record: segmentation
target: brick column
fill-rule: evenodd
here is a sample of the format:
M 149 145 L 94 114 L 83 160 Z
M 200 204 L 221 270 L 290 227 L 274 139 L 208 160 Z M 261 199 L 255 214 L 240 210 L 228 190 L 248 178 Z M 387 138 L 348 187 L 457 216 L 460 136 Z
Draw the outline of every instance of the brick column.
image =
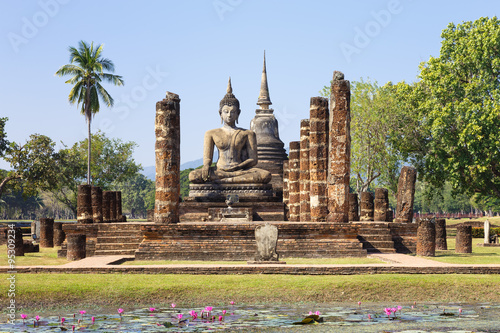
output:
M 415 168 L 407 166 L 404 166 L 401 170 L 401 172 L 398 183 L 397 201 L 396 214 L 395 222 L 402 222 L 411 223 L 413 219 L 413 211 L 414 197 L 416 177 L 417 173 Z
M 154 219 L 156 223 L 179 223 L 179 217 L 180 179 L 180 100 L 179 95 L 167 92 L 166 98 L 156 104 L 155 132 L 156 136 L 155 150 L 156 158 L 156 181 L 155 212 Z
M 54 237 L 54 219 L 50 218 L 40 218 L 40 247 L 45 248 L 50 248 L 54 247 L 53 239 Z
M 312 97 L 310 101 L 310 132 L 309 136 L 310 190 L 310 209 L 311 221 L 316 222 L 325 222 L 328 214 L 328 189 L 327 185 L 328 173 L 328 150 L 329 120 L 328 99 L 320 97 Z
M 22 231 L 21 227 L 15 227 L 13 228 L 14 232 L 14 248 L 15 256 L 24 256 L 24 248 Z M 10 245 L 13 244 L 9 242 L 9 237 L 7 236 L 7 251 L 12 250 L 12 246 Z M 7 235 L 11 234 L 7 232 Z M 9 255 L 11 254 L 13 253 L 9 253 Z
M 350 134 L 350 84 L 348 80 L 344 80 L 344 74 L 335 70 L 333 74 L 333 80 L 331 85 L 330 108 L 329 158 L 328 179 L 328 206 L 329 214 L 327 220 L 331 222 L 348 222 L 349 205 L 348 196 L 349 192 L 350 170 L 350 147 L 351 143 Z
M 309 145 L 309 141 L 310 123 L 309 119 L 302 119 L 300 125 L 300 176 L 299 174 L 300 182 L 300 221 L 307 222 L 311 221 L 310 206 L 310 176 Z
M 417 236 L 417 241 L 416 254 L 420 256 L 424 256 L 433 257 L 435 256 L 435 237 L 436 235 L 434 219 L 425 218 L 418 221 Z
M 54 246 L 61 246 L 63 243 L 66 237 L 65 233 L 62 229 L 62 222 L 55 222 L 54 225 L 54 231 L 53 240 Z
M 349 221 L 359 221 L 359 215 L 358 210 L 359 212 L 358 201 L 358 195 L 355 193 L 349 193 Z
M 374 215 L 374 198 L 372 193 L 370 192 L 361 192 L 360 201 L 360 221 L 373 221 Z
M 447 239 L 446 224 L 446 220 L 444 219 L 436 219 L 436 225 L 435 223 L 436 233 L 436 250 L 447 250 Z
M 110 222 L 117 222 L 116 197 L 116 192 L 114 191 L 110 191 L 109 198 Z
M 82 259 L 86 257 L 86 235 L 84 234 L 69 233 L 67 236 L 67 260 L 73 261 Z
M 116 203 L 115 202 L 116 216 L 116 221 L 119 222 L 123 222 L 122 207 L 122 200 L 121 191 L 115 191 Z
M 455 253 L 472 253 L 472 227 L 470 226 L 462 225 L 458 225 L 457 227 L 456 238 Z
M 284 160 L 283 163 L 283 201 L 285 208 L 285 220 L 289 220 L 289 160 Z
M 103 193 L 101 188 L 96 186 L 92 186 L 91 193 L 92 214 L 94 223 L 102 223 L 103 221 L 102 206 L 102 193 Z
M 388 190 L 384 188 L 376 188 L 375 190 L 374 209 L 374 221 L 388 221 L 388 213 L 389 205 Z
M 77 204 L 77 223 L 93 223 L 92 205 L 91 196 L 91 191 L 92 185 L 78 185 Z
M 290 142 L 289 149 L 289 211 L 290 215 L 289 220 L 296 222 L 300 221 L 300 189 L 299 185 L 300 171 L 300 141 L 294 141 Z
M 111 222 L 111 201 L 112 191 L 103 191 L 102 200 L 102 209 L 103 223 L 107 223 Z

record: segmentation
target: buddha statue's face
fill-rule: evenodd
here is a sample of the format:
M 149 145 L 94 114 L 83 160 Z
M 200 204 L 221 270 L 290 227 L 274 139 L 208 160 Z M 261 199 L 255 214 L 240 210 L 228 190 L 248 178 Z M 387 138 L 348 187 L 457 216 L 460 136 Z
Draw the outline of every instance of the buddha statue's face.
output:
M 234 125 L 236 121 L 237 122 L 239 115 L 240 111 L 237 105 L 224 105 L 221 110 L 221 118 L 224 123 L 230 125 Z

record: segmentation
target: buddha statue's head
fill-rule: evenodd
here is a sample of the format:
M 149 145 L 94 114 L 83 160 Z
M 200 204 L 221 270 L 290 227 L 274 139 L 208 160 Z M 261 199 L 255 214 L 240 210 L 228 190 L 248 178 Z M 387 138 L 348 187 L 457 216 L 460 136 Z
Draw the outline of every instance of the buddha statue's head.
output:
M 222 118 L 222 111 L 224 106 L 226 106 L 233 107 L 236 111 L 237 112 L 236 123 L 237 123 L 239 115 L 241 111 L 239 102 L 232 92 L 231 79 L 229 78 L 227 89 L 227 92 L 223 99 L 220 102 L 219 109 L 219 113 Z

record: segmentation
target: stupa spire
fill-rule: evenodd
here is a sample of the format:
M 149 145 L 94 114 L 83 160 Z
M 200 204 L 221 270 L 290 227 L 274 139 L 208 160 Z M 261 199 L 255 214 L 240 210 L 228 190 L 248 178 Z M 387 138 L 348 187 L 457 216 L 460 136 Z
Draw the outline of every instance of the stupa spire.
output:
M 259 105 L 261 110 L 262 109 L 267 110 L 272 103 L 269 96 L 269 92 L 267 78 L 266 64 L 265 51 L 264 52 L 264 58 L 262 75 L 261 80 L 261 86 L 259 95 L 257 105 Z

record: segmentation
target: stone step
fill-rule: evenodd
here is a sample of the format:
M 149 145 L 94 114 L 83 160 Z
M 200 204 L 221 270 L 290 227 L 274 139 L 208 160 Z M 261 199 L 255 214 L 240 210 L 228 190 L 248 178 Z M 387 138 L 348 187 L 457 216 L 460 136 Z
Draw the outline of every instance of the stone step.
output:
M 358 234 L 386 234 L 390 235 L 390 230 L 387 228 L 372 228 L 374 229 L 368 228 L 362 228 L 358 230 Z
M 369 253 L 396 253 L 396 249 L 392 248 L 366 248 L 366 251 Z
M 116 255 L 135 255 L 135 249 L 130 249 L 126 250 L 97 250 L 95 251 L 95 255 L 103 256 Z
M 392 236 L 390 235 L 369 235 L 361 234 L 359 235 L 358 236 L 358 240 L 363 241 L 363 240 L 370 241 L 385 241 L 392 242 Z
M 131 236 L 123 237 L 125 236 L 98 236 L 97 239 L 97 244 L 118 243 L 135 243 L 139 244 L 143 239 L 143 237 Z
M 138 249 L 139 245 L 139 243 L 114 243 L 110 244 L 104 243 L 106 244 L 97 244 L 96 249 L 96 251 L 105 250 L 125 250 Z
M 112 231 L 127 231 L 125 230 L 132 231 L 136 231 L 140 232 L 141 228 L 141 224 L 136 224 L 116 223 L 101 223 L 103 224 L 98 224 L 98 228 L 99 232 Z

